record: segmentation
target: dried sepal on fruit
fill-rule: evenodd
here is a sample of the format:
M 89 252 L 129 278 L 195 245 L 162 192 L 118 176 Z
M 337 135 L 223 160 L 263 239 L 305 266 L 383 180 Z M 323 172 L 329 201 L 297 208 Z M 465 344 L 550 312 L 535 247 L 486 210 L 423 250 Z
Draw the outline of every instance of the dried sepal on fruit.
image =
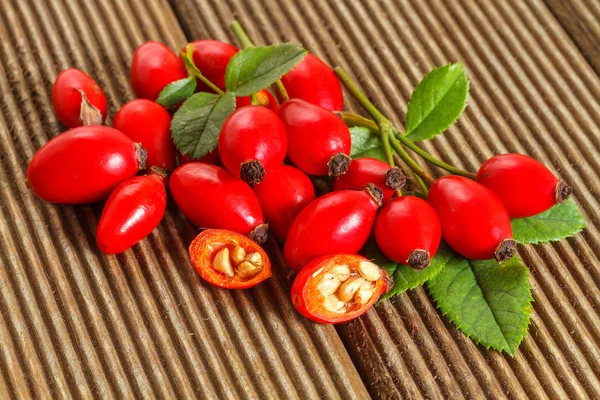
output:
M 340 323 L 358 317 L 368 310 L 388 288 L 392 287 L 392 282 L 385 270 L 363 257 L 358 255 L 342 254 L 320 257 L 310 262 L 299 272 L 292 285 L 291 296 L 294 307 L 304 316 L 314 321 L 322 323 Z
M 100 86 L 89 76 L 81 70 L 71 68 L 61 72 L 57 77 L 52 88 L 52 98 L 53 106 L 61 122 L 69 128 L 73 128 L 84 125 L 101 125 L 105 119 L 107 114 L 107 104 L 105 96 Z
M 271 264 L 267 254 L 256 242 L 236 232 L 218 229 L 210 229 L 204 231 L 197 236 L 191 244 L 189 250 L 191 261 L 201 277 L 212 285 L 229 289 L 242 289 L 252 287 L 265 280 L 271 276 Z

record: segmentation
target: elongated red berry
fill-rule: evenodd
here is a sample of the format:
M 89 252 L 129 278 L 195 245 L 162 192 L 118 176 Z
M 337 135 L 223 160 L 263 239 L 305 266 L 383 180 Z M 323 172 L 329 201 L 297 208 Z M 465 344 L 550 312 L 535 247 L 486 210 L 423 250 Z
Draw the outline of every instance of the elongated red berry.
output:
M 376 218 L 374 232 L 377 244 L 386 257 L 398 263 L 409 266 L 415 269 L 422 269 L 428 266 L 431 260 L 437 251 L 441 240 L 441 227 L 439 219 L 435 211 L 426 201 L 414 196 L 402 196 L 393 199 L 382 207 Z
M 507 210 L 498 197 L 488 189 L 476 182 L 467 178 L 458 176 L 445 176 L 436 180 L 431 187 L 428 196 L 428 201 L 438 215 L 441 223 L 443 239 L 457 252 L 467 258 L 476 260 L 495 259 L 500 263 L 513 257 L 516 252 L 516 241 L 512 239 L 512 229 L 510 220 Z
M 157 227 L 165 213 L 167 201 L 166 184 L 166 174 L 161 170 L 152 169 L 148 175 L 129 178 L 116 187 L 105 204 L 97 229 L 97 245 L 104 252 L 110 254 L 122 253 L 147 236 Z
M 106 118 L 107 110 L 107 104 L 105 96 L 99 85 L 90 77 L 82 71 L 73 68 L 62 71 L 57 77 L 52 88 L 52 100 L 54 108 L 61 122 L 67 127 L 72 128 L 84 125 L 101 125 Z
M 227 43 L 215 40 L 199 40 L 190 43 L 194 46 L 193 59 L 194 63 L 206 78 L 222 90 L 226 90 L 225 83 L 225 78 L 226 68 L 230 60 L 239 50 L 237 47 Z M 262 90 L 256 94 L 259 105 L 269 108 L 276 113 L 278 112 L 278 104 L 272 95 L 267 90 Z M 236 97 L 236 107 L 240 108 L 251 104 L 250 96 Z M 197 91 L 214 92 L 211 88 L 200 80 L 197 80 Z
M 170 83 L 187 77 L 188 73 L 183 62 L 173 51 L 163 44 L 155 41 L 148 41 L 137 48 L 133 56 L 130 74 L 132 85 L 137 97 L 155 101 L 158 97 L 161 91 Z
M 396 190 L 404 186 L 406 179 L 398 167 L 391 168 L 388 164 L 374 158 L 357 158 L 352 160 L 347 172 L 334 180 L 333 190 L 359 190 L 364 188 L 368 183 L 372 183 L 379 187 L 383 192 L 383 199 L 384 203 L 391 199 Z
M 259 202 L 251 188 L 241 180 L 235 177 L 226 170 L 217 166 L 195 162 L 191 162 L 181 166 L 174 171 L 170 178 L 169 187 L 174 200 L 188 219 L 198 227 L 204 229 L 208 228 L 225 229 L 230 230 L 250 236 L 254 240 L 262 244 L 266 239 L 267 229 Z
M 106 199 L 114 188 L 123 181 L 133 176 L 141 169 L 145 168 L 145 150 L 121 132 L 113 128 L 98 125 L 74 128 L 52 139 L 35 154 L 28 167 L 28 182 L 38 197 L 50 202 L 69 204 L 90 203 Z
M 285 129 L 279 117 L 267 108 L 259 106 L 248 106 L 237 110 L 230 115 L 223 124 L 219 138 L 218 146 L 221 159 L 224 165 L 232 174 L 250 184 L 256 184 L 263 178 L 265 174 L 282 164 L 287 150 L 287 139 Z
M 136 142 L 140 142 L 147 151 L 147 159 L 146 163 L 147 167 L 155 167 L 172 170 L 176 167 L 176 150 L 171 137 L 170 126 L 171 118 L 169 114 L 165 109 L 155 102 L 145 99 L 136 99 L 124 105 L 117 113 L 114 118 L 113 126 L 125 134 Z
M 265 218 L 269 225 L 270 230 L 280 239 L 285 239 L 292 223 L 300 211 L 315 199 L 315 191 L 311 181 L 308 176 L 298 169 L 287 165 L 282 165 L 267 174 L 261 182 L 253 186 L 254 191 L 262 208 Z
M 299 271 L 306 264 L 317 257 L 327 255 L 347 253 L 351 254 L 356 253 L 364 246 L 372 231 L 377 211 L 381 205 L 382 195 L 381 190 L 374 185 L 369 185 L 362 191 L 335 191 L 318 198 L 305 207 L 297 216 L 291 226 L 284 246 L 284 257 L 287 265 L 295 271 Z
M 476 180 L 496 194 L 503 202 L 511 218 L 524 218 L 539 214 L 558 204 L 564 202 L 571 194 L 570 186 L 558 178 L 545 166 L 531 157 L 521 154 L 501 154 L 491 158 L 482 164 L 478 172 Z
M 305 57 L 294 69 L 286 74 L 282 78 L 282 82 L 290 98 L 294 98 L 301 99 L 331 111 L 341 111 L 343 108 L 343 95 L 341 86 L 334 72 L 330 67 L 317 57 L 309 53 Z
M 346 172 L 350 163 L 351 138 L 348 128 L 342 120 L 331 112 L 323 108 L 299 99 L 293 99 L 285 102 L 280 108 L 279 115 L 285 127 L 288 139 L 288 156 L 296 166 L 307 174 L 323 176 L 325 175 L 338 176 Z

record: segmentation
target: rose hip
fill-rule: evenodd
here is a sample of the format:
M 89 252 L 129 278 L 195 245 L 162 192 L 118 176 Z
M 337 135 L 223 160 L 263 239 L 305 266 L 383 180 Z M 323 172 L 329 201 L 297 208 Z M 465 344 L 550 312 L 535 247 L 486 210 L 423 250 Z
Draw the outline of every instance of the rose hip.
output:
M 308 174 L 338 176 L 344 174 L 348 169 L 350 162 L 351 139 L 349 131 L 342 119 L 326 109 L 299 99 L 293 99 L 285 102 L 280 108 L 279 115 L 285 127 L 288 140 L 288 156 L 297 167 Z
M 298 98 L 331 111 L 341 111 L 343 108 L 343 96 L 341 86 L 333 70 L 317 57 L 309 53 L 294 69 L 286 74 L 282 78 L 282 82 L 290 98 Z
M 271 276 L 271 266 L 269 258 L 265 251 L 254 241 L 236 232 L 219 229 L 210 229 L 204 231 L 197 236 L 191 244 L 189 250 L 191 260 L 199 275 L 210 284 L 227 289 L 242 289 L 252 287 L 265 280 Z
M 397 167 L 392 168 L 386 163 L 374 158 L 357 158 L 352 160 L 347 172 L 334 180 L 333 191 L 342 190 L 359 190 L 364 188 L 366 184 L 373 183 L 383 191 L 383 199 L 384 203 L 390 200 L 396 190 L 404 186 L 406 180 L 400 169 Z
M 393 199 L 382 207 L 376 218 L 374 232 L 378 246 L 387 258 L 401 264 L 410 266 L 415 269 L 423 269 L 429 265 L 439 246 L 441 239 L 441 227 L 439 219 L 435 211 L 426 201 L 414 196 L 403 196 Z
M 362 248 L 368 239 L 373 228 L 377 210 L 381 206 L 382 196 L 381 190 L 374 185 L 369 184 L 363 191 L 338 191 L 329 193 L 313 201 L 300 212 L 290 227 L 284 247 L 284 257 L 288 266 L 295 271 L 299 271 L 302 267 L 315 258 L 326 255 L 346 253 L 356 253 Z
M 123 181 L 133 176 L 141 169 L 145 169 L 145 150 L 118 130 L 104 126 L 85 126 L 72 129 L 52 139 L 35 154 L 28 167 L 28 182 L 38 197 L 50 202 L 70 204 L 90 203 L 106 199 L 114 188 Z
M 239 50 L 239 49 L 232 45 L 227 43 L 215 40 L 199 40 L 190 43 L 194 46 L 193 61 L 196 66 L 209 81 L 213 83 L 222 90 L 225 90 L 225 78 L 226 68 L 230 60 Z M 276 101 L 272 95 L 266 90 L 262 90 L 256 94 L 259 105 L 264 106 L 271 109 L 274 113 L 278 113 L 278 106 Z M 251 104 L 250 96 L 236 97 L 236 107 L 240 108 Z M 197 85 L 197 91 L 212 92 L 214 91 L 204 83 L 198 80 Z
M 315 199 L 315 191 L 311 181 L 306 174 L 292 166 L 282 165 L 267 174 L 262 181 L 253 187 L 253 189 L 258 199 L 269 227 L 276 237 L 282 240 L 286 237 L 290 227 L 294 219 L 305 206 Z
M 482 164 L 478 172 L 476 180 L 496 194 L 504 204 L 511 218 L 524 218 L 539 214 L 558 204 L 564 202 L 571 194 L 571 187 L 563 181 L 558 179 L 549 169 L 536 160 L 528 156 L 520 154 L 501 154 L 491 158 Z
M 344 322 L 358 317 L 367 311 L 391 285 L 391 280 L 385 271 L 362 256 L 347 254 L 340 254 L 316 258 L 309 263 L 300 271 L 295 279 L 291 289 L 291 296 L 292 302 L 297 311 L 307 318 L 320 323 L 332 324 Z
M 217 166 L 202 163 L 192 162 L 183 165 L 177 168 L 170 177 L 169 187 L 174 200 L 185 215 L 199 228 L 213 228 L 230 230 L 249 236 L 257 242 L 262 243 L 266 240 L 267 230 L 259 203 L 252 189 L 242 181 L 236 178 L 226 170 Z
M 501 263 L 513 257 L 516 252 L 516 241 L 512 239 L 512 229 L 510 220 L 507 210 L 498 197 L 488 189 L 480 184 L 467 178 L 458 176 L 445 176 L 436 180 L 431 187 L 428 196 L 428 201 L 438 215 L 441 223 L 443 239 L 457 252 L 467 258 L 476 260 L 495 259 Z
M 265 107 L 255 106 L 248 106 L 237 110 L 230 115 L 223 124 L 219 138 L 218 146 L 223 164 L 232 174 L 251 185 L 258 183 L 263 178 L 265 174 L 282 164 L 287 150 L 287 139 L 285 129 L 280 119 L 271 111 Z
M 171 118 L 169 114 L 165 109 L 155 102 L 145 99 L 138 99 L 125 104 L 117 113 L 114 118 L 113 127 L 124 133 L 134 141 L 140 142 L 147 151 L 147 167 L 155 166 L 160 168 L 172 170 L 176 167 L 176 151 L 171 137 L 170 126 Z
M 101 125 L 106 118 L 107 110 L 107 104 L 105 96 L 99 85 L 90 77 L 82 71 L 75 69 L 68 69 L 63 71 L 57 76 L 52 89 L 52 100 L 54 108 L 61 122 L 67 127 L 72 128 L 84 125 Z
M 163 44 L 155 41 L 148 41 L 137 48 L 133 56 L 130 74 L 132 85 L 137 97 L 155 101 L 158 97 L 161 91 L 170 83 L 188 77 L 188 73 L 183 62 L 173 51 Z
M 157 227 L 164 215 L 167 203 L 166 182 L 166 173 L 161 170 L 152 168 L 148 175 L 129 178 L 116 187 L 107 200 L 97 227 L 97 244 L 101 251 L 110 254 L 122 253 L 147 236 Z

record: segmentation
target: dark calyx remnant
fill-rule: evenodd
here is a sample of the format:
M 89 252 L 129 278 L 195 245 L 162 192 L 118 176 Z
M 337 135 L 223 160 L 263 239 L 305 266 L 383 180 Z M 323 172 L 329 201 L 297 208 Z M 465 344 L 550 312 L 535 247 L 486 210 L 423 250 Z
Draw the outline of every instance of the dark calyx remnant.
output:
M 350 157 L 342 153 L 338 153 L 333 155 L 327 164 L 329 172 L 328 173 L 329 176 L 333 176 L 335 177 L 340 176 L 346 173 L 349 167 L 351 161 Z
M 263 244 L 266 242 L 268 235 L 268 224 L 260 224 L 253 229 L 248 236 L 253 240 L 259 244 Z
M 421 270 L 429 266 L 430 262 L 430 253 L 426 250 L 421 249 L 417 249 L 412 251 L 409 256 L 407 262 L 410 267 L 416 270 Z
M 555 195 L 557 205 L 562 203 L 570 197 L 572 193 L 572 189 L 567 183 L 562 180 L 559 180 L 556 186 Z
M 138 163 L 138 169 L 141 170 L 146 169 L 147 154 L 147 150 L 142 147 L 141 143 L 135 143 L 136 152 Z
M 404 187 L 406 183 L 406 177 L 402 172 L 399 167 L 393 167 L 386 172 L 385 177 L 385 184 L 390 188 L 394 190 L 400 189 Z
M 498 263 L 502 263 L 512 258 L 516 254 L 517 250 L 517 242 L 513 239 L 504 239 L 498 246 L 495 252 L 495 258 Z
M 250 185 L 258 184 L 265 176 L 266 172 L 263 166 L 260 161 L 256 160 L 251 160 L 245 162 L 241 164 L 240 171 L 240 178 L 244 181 Z
M 371 183 L 367 183 L 369 184 L 365 185 L 365 189 L 372 197 L 377 203 L 380 207 L 382 205 L 383 197 L 383 192 L 380 188 L 373 184 Z

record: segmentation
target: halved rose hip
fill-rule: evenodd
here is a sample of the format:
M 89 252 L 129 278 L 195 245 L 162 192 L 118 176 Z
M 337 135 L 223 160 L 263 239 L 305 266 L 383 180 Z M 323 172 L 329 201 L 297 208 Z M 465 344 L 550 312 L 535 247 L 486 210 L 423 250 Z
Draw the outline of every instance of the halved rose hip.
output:
M 242 289 L 252 287 L 265 280 L 271 276 L 271 266 L 270 261 L 266 253 L 257 243 L 245 236 L 232 231 L 217 229 L 208 229 L 199 234 L 190 245 L 189 251 L 192 263 L 201 277 L 212 285 L 229 289 Z
M 320 257 L 307 264 L 298 274 L 292 286 L 291 293 L 292 302 L 297 311 L 306 317 L 316 322 L 331 324 L 343 322 L 356 318 L 366 312 L 391 285 L 391 280 L 387 272 L 365 258 L 358 255 L 340 254 Z

